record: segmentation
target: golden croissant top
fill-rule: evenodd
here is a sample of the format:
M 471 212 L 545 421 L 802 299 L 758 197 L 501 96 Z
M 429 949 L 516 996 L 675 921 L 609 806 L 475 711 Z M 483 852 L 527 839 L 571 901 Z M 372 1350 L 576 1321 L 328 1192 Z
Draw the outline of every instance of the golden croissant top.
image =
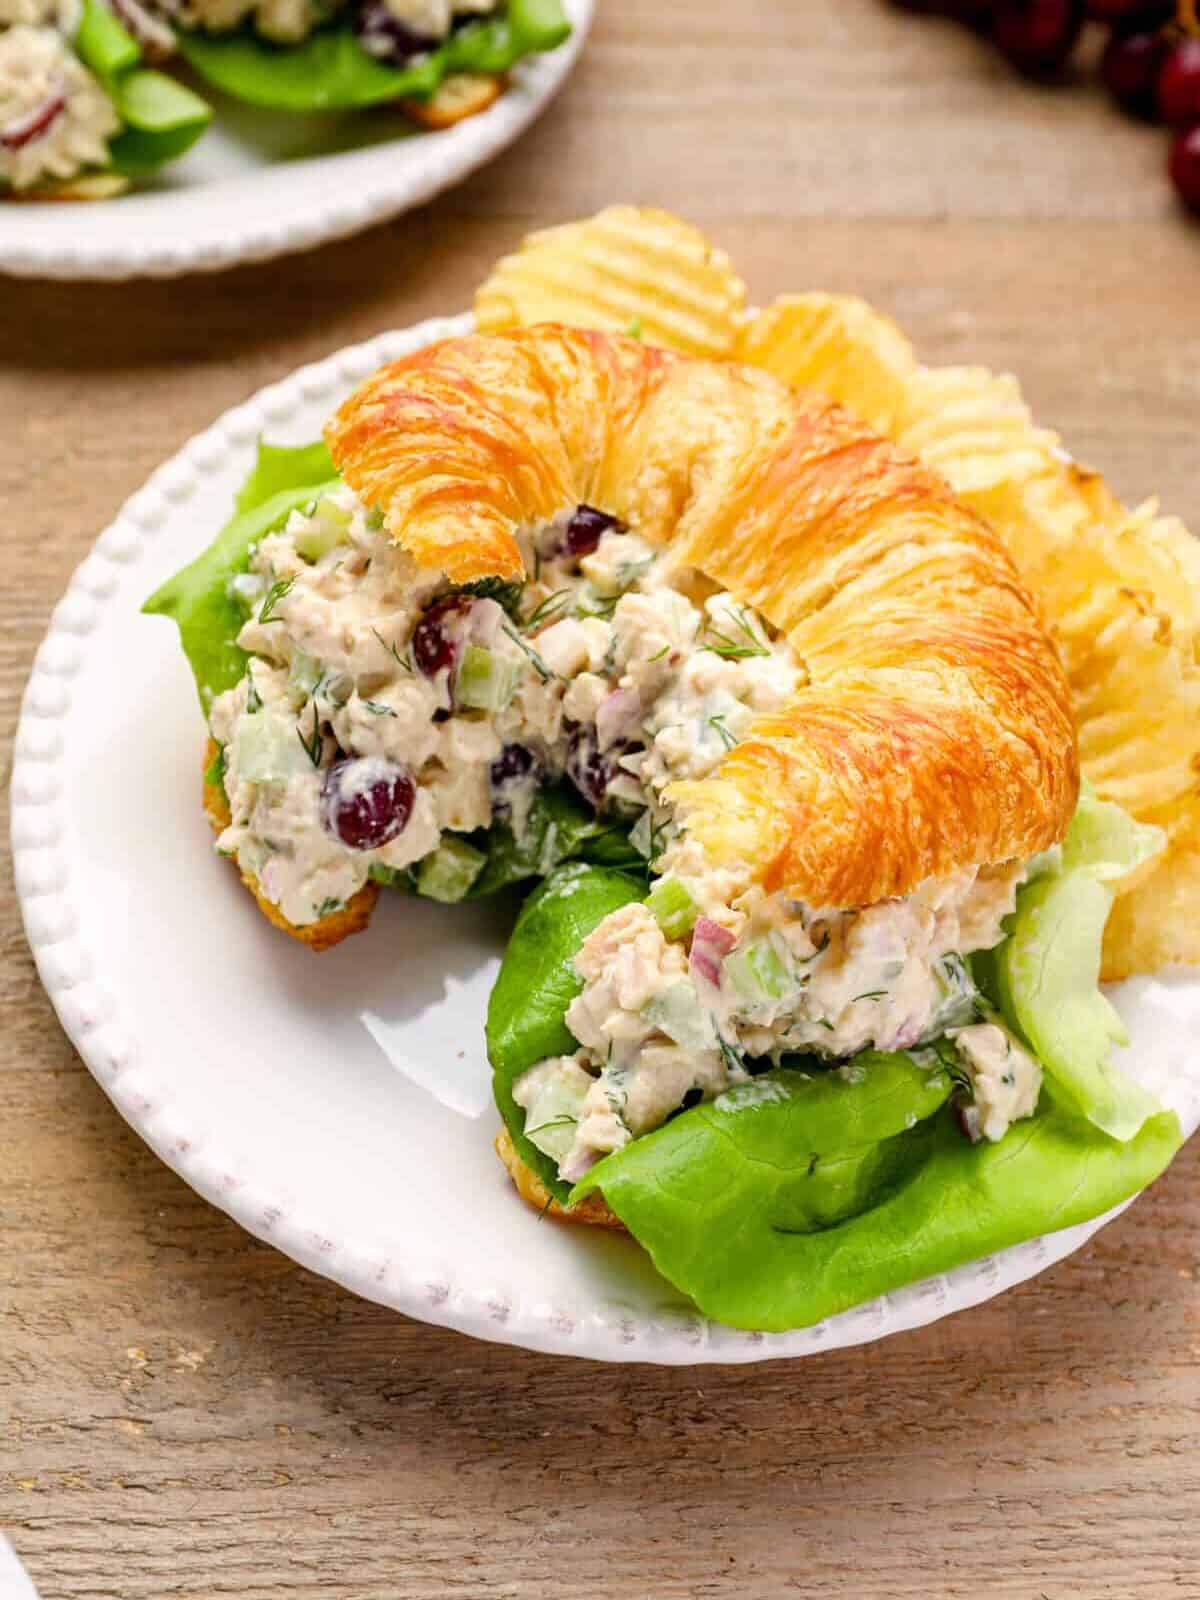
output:
M 788 640 L 808 679 L 786 711 L 758 718 L 710 779 L 672 784 L 665 796 L 716 861 L 750 863 L 761 882 L 818 906 L 857 905 L 907 893 L 926 878 L 1032 855 L 1061 839 L 1076 805 L 1079 774 L 1067 682 L 1031 598 L 998 536 L 935 474 L 838 406 L 751 367 L 692 359 L 619 335 L 544 323 L 510 332 L 445 340 L 383 368 L 344 404 L 326 430 L 330 450 L 346 480 L 420 565 L 444 570 L 454 581 L 525 575 L 518 533 L 581 503 L 594 504 L 753 608 Z

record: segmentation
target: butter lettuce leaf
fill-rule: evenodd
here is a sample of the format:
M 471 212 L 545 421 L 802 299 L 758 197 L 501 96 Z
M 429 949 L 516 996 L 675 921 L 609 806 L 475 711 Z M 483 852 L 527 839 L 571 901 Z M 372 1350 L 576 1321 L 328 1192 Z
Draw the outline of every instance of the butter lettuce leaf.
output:
M 576 863 L 555 872 L 525 904 L 490 999 L 487 1034 L 497 1106 L 524 1160 L 563 1203 L 599 1191 L 666 1277 L 708 1315 L 734 1326 L 770 1330 L 805 1326 L 869 1299 L 1027 1239 L 1100 1215 L 1158 1177 L 1182 1142 L 1175 1114 L 1154 1110 L 1131 1139 L 1117 1142 L 1080 1115 L 1049 1080 L 1034 1116 L 1015 1124 L 1000 1142 L 972 1145 L 959 1128 L 943 1049 L 868 1053 L 837 1069 L 796 1057 L 709 1103 L 681 1112 L 662 1127 L 601 1160 L 573 1190 L 558 1178 L 555 1163 L 524 1138 L 524 1114 L 511 1097 L 514 1080 L 537 1061 L 575 1049 L 564 1013 L 581 986 L 572 959 L 602 917 L 645 894 L 644 880 Z
M 80 57 L 104 84 L 123 127 L 109 142 L 109 170 L 131 177 L 145 176 L 181 156 L 204 133 L 212 118 L 212 109 L 201 97 L 169 76 L 142 65 L 142 47 L 119 19 L 99 0 L 84 0 L 74 44 Z
M 774 1332 L 808 1326 L 870 1299 L 1031 1238 L 1096 1217 L 1137 1192 L 1162 1172 L 1182 1142 L 1175 1114 L 1157 1113 L 1130 1142 L 1116 1143 L 1044 1093 L 1038 1113 L 994 1144 L 973 1145 L 964 1137 L 949 1106 L 927 1114 L 936 1092 L 920 1075 L 918 1051 L 906 1069 L 897 1057 L 860 1058 L 865 1073 L 826 1072 L 809 1078 L 782 1068 L 711 1104 L 698 1106 L 601 1161 L 573 1191 L 573 1199 L 598 1191 L 649 1253 L 658 1270 L 706 1314 L 731 1326 Z M 917 1119 L 909 1131 L 897 1131 L 900 1117 Z
M 225 93 L 252 105 L 296 113 L 366 108 L 400 98 L 430 96 L 448 74 L 462 72 L 504 73 L 527 54 L 555 49 L 570 34 L 570 26 L 559 0 L 512 0 L 500 15 L 467 24 L 455 30 L 441 46 L 401 68 L 386 65 L 363 49 L 348 18 L 320 30 L 298 45 L 277 46 L 248 30 L 223 34 L 180 31 L 179 51 L 199 75 Z
M 529 1067 L 546 1057 L 573 1052 L 578 1046 L 564 1023 L 566 1010 L 583 985 L 572 964 L 577 950 L 602 919 L 622 906 L 645 897 L 645 881 L 612 869 L 572 863 L 555 870 L 524 903 L 488 1003 L 486 1038 L 496 1104 L 524 1162 L 542 1178 L 557 1198 L 566 1203 L 571 1187 L 558 1178 L 556 1164 L 524 1136 L 525 1113 L 512 1098 L 513 1083 Z
M 1111 1061 L 1112 1045 L 1129 1043 L 1119 1016 L 1099 987 L 1103 935 L 1114 897 L 1114 884 L 1157 854 L 1165 843 L 1160 830 L 1137 823 L 1118 807 L 1084 793 L 1063 846 L 1061 862 L 1018 892 L 1016 911 L 1005 942 L 980 965 L 1005 1018 L 1033 1048 L 1064 1101 L 1114 1139 L 1128 1140 L 1159 1110 L 1158 1101 Z
M 201 705 L 206 715 L 215 696 L 234 686 L 244 674 L 248 657 L 235 643 L 245 615 L 229 591 L 232 578 L 247 570 L 253 550 L 262 538 L 282 526 L 292 511 L 309 505 L 340 482 L 330 476 L 313 482 L 311 472 L 324 471 L 328 458 L 323 446 L 304 446 L 292 449 L 260 445 L 258 463 L 238 496 L 239 510 L 201 555 L 167 581 L 143 604 L 142 612 L 172 617 L 179 627 L 182 644 L 193 673 Z

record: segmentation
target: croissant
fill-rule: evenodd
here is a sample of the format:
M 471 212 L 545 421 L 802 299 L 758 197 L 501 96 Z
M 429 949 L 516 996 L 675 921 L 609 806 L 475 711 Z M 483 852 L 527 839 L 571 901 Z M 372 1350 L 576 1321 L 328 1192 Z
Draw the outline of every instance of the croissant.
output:
M 906 894 L 924 879 L 1035 854 L 1062 838 L 1077 801 L 1079 775 L 1067 682 L 1029 596 L 1001 542 L 937 474 L 904 455 L 847 412 L 753 369 L 680 357 L 629 338 L 549 325 L 436 343 L 377 372 L 340 408 L 325 434 L 343 477 L 421 566 L 442 570 L 455 582 L 525 575 L 518 531 L 583 503 L 600 507 L 755 610 L 788 640 L 807 678 L 785 711 L 759 717 L 708 779 L 674 782 L 665 798 L 715 861 L 749 863 L 761 884 L 819 906 L 854 906 Z

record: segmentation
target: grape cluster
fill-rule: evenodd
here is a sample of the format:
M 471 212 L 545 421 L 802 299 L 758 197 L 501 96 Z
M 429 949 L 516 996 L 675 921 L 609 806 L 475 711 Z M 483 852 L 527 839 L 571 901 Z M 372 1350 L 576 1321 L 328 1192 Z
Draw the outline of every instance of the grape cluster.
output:
M 1043 78 L 1059 74 L 1071 58 L 1086 22 L 1102 23 L 1111 29 L 1100 68 L 1105 84 L 1118 103 L 1132 114 L 1166 123 L 1172 134 L 1168 173 L 1183 203 L 1200 216 L 1200 0 L 891 0 L 903 9 L 951 16 L 986 32 L 1015 67 L 1026 75 Z

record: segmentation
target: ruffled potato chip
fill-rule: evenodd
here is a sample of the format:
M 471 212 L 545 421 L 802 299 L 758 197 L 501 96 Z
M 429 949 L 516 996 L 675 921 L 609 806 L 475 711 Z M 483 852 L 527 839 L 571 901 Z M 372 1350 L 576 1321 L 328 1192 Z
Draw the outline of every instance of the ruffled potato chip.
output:
M 1200 799 L 1193 798 L 1172 817 L 1173 841 L 1167 852 L 1155 865 L 1149 875 L 1118 897 L 1106 927 L 1102 976 L 1109 981 L 1155 970 L 1169 964 L 1200 964 Z
M 1178 960 L 1200 960 L 1200 824 L 1200 548 L 1176 519 L 1157 518 L 1152 505 L 1130 513 L 1099 477 L 1066 459 L 1055 435 L 1036 428 L 1013 378 L 998 378 L 980 369 L 944 369 L 917 374 L 897 440 L 941 470 L 959 493 L 999 531 L 1039 602 L 1064 659 L 1073 693 L 1083 770 L 1101 795 L 1167 830 L 1170 851 L 1151 876 L 1120 896 L 1106 936 L 1105 975 L 1113 978 Z
M 532 233 L 515 253 L 501 259 L 476 293 L 475 314 L 480 331 L 493 332 L 517 325 L 551 321 L 614 332 L 635 332 L 650 344 L 713 360 L 732 356 L 745 300 L 745 287 L 725 254 L 711 245 L 698 230 L 663 211 L 622 205 L 610 207 L 588 219 Z
M 1130 513 L 1097 474 L 1069 460 L 1055 434 L 1036 425 L 1015 379 L 975 367 L 921 368 L 897 326 L 855 297 L 811 293 L 784 297 L 748 320 L 741 316 L 745 291 L 728 260 L 695 230 L 664 212 L 614 206 L 593 219 L 539 232 L 497 266 L 477 295 L 476 317 L 485 331 L 549 318 L 612 330 L 639 329 L 647 341 L 700 356 L 738 359 L 766 370 L 793 386 L 815 388 L 847 407 L 938 471 L 999 533 L 1036 598 L 1068 668 L 1084 771 L 1100 794 L 1168 832 L 1169 851 L 1148 875 L 1124 887 L 1110 920 L 1105 947 L 1105 977 L 1118 977 L 1176 962 L 1200 962 L 1200 545 L 1176 519 L 1159 517 L 1153 504 Z
M 860 299 L 851 296 L 813 293 L 781 297 L 742 327 L 735 354 L 739 360 L 764 369 L 791 386 L 814 388 L 836 401 L 886 435 L 891 433 L 906 404 L 907 384 L 917 369 L 912 348 L 898 327 Z

